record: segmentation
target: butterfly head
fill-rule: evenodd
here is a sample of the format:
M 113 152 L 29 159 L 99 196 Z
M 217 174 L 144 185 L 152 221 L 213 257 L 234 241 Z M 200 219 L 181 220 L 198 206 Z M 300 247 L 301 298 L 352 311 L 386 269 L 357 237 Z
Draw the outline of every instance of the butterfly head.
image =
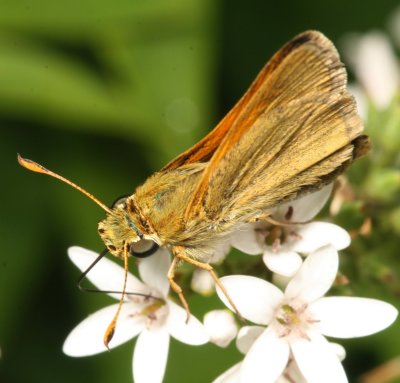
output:
M 100 221 L 98 227 L 99 234 L 111 254 L 122 259 L 126 253 L 133 256 L 141 258 L 146 257 L 154 253 L 159 247 L 155 242 L 148 237 L 145 223 L 143 226 L 143 220 L 137 208 L 134 200 L 134 196 L 119 198 L 113 205 L 111 211 L 104 220 Z

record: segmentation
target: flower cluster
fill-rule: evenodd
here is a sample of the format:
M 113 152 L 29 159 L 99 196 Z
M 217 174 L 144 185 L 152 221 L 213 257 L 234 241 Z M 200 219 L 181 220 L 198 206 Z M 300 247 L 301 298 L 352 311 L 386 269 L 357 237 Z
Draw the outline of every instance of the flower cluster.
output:
M 395 320 L 398 311 L 390 304 L 377 300 L 364 298 L 324 296 L 334 281 L 338 268 L 338 253 L 333 247 L 328 245 L 310 254 L 283 292 L 274 285 L 261 279 L 249 276 L 239 275 L 225 277 L 221 280 L 243 316 L 252 322 L 266 327 L 257 327 L 257 338 L 248 350 L 242 364 L 235 373 L 238 377 L 216 380 L 220 382 L 274 382 L 292 373 L 288 369 L 292 360 L 297 369 L 295 373 L 302 376 L 302 382 L 330 382 L 334 383 L 347 382 L 346 376 L 339 359 L 324 335 L 340 338 L 349 338 L 369 335 L 385 328 Z M 218 294 L 223 302 L 229 306 L 224 294 L 218 289 Z
M 249 275 L 234 275 L 222 277 L 221 282 L 242 316 L 255 325 L 241 327 L 239 331 L 234 315 L 228 310 L 216 310 L 206 313 L 203 324 L 192 315 L 188 322 L 184 310 L 170 299 L 168 281 L 166 276 L 170 263 L 170 255 L 164 248 L 138 262 L 139 279 L 128 273 L 127 291 L 136 293 L 125 296 L 115 335 L 110 344 L 111 349 L 137 336 L 133 360 L 133 378 L 136 383 L 162 382 L 166 366 L 170 336 L 188 345 L 202 345 L 209 341 L 225 348 L 235 337 L 237 347 L 244 355 L 243 360 L 218 377 L 213 383 L 302 382 L 316 383 L 325 382 L 339 383 L 348 381 L 341 362 L 345 354 L 344 348 L 328 341 L 325 337 L 348 338 L 364 336 L 383 330 L 397 318 L 397 310 L 390 304 L 374 299 L 350 297 L 324 296 L 335 281 L 339 265 L 338 251 L 350 245 L 350 236 L 341 228 L 328 222 L 310 222 L 326 202 L 331 190 L 329 186 L 320 191 L 279 207 L 270 221 L 250 224 L 239 228 L 232 238 L 231 245 L 253 256 L 261 256 L 267 268 L 286 279 L 283 291 L 271 282 Z M 71 356 L 92 355 L 106 350 L 101 337 L 115 313 L 118 305 L 112 305 L 96 312 L 79 324 L 69 335 L 64 344 L 64 352 Z M 124 269 L 107 259 L 102 259 L 88 274 L 89 280 L 100 289 L 108 291 L 119 291 Z M 73 247 L 69 249 L 69 257 L 82 270 L 86 270 L 98 255 L 80 247 Z M 209 279 L 197 274 L 191 285 L 209 294 L 215 290 Z M 217 287 L 216 292 L 223 303 L 233 311 L 224 293 Z M 220 262 L 226 252 L 225 246 L 218 258 Z M 119 300 L 119 294 L 110 292 L 110 296 Z
M 119 318 L 115 334 L 109 346 L 112 349 L 138 335 L 133 359 L 133 376 L 135 382 L 161 382 L 165 371 L 169 346 L 170 336 L 184 343 L 191 345 L 201 345 L 208 342 L 209 336 L 203 324 L 192 315 L 187 323 L 185 310 L 168 298 L 169 286 L 166 275 L 170 262 L 170 257 L 167 251 L 161 250 L 149 258 L 142 259 L 138 267 L 142 282 L 133 275 L 128 273 L 127 291 L 142 295 L 126 295 Z M 64 353 L 71 356 L 86 356 L 95 354 L 108 350 L 103 342 L 102 336 L 116 312 L 118 304 L 114 304 L 98 311 L 87 318 L 72 330 L 65 342 L 63 348 Z M 100 290 L 117 291 L 121 289 L 120 283 L 123 279 L 124 269 L 113 262 L 103 258 L 88 275 L 88 279 Z M 78 247 L 71 247 L 68 252 L 71 260 L 83 271 L 91 265 L 98 255 L 91 251 Z M 113 298 L 119 299 L 119 294 L 110 293 Z M 151 359 L 151 369 L 147 363 Z

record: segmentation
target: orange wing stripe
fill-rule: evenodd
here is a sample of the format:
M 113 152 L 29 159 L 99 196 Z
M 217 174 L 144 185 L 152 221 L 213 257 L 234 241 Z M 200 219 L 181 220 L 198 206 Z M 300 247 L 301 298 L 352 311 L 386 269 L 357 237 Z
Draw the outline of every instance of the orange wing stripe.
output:
M 209 161 L 234 123 L 238 120 L 238 118 L 247 107 L 253 97 L 258 91 L 267 78 L 292 50 L 313 38 L 313 32 L 307 32 L 300 35 L 288 43 L 278 52 L 272 57 L 260 72 L 247 91 L 237 103 L 212 131 L 194 146 L 181 154 L 161 169 L 161 171 L 167 171 L 175 169 L 185 164 Z M 246 124 L 239 127 L 236 131 L 234 141 L 238 140 L 245 130 L 251 126 L 251 122 L 259 115 L 259 107 L 257 110 L 253 110 L 250 115 L 246 115 Z M 265 105 L 259 105 L 260 108 L 264 109 Z

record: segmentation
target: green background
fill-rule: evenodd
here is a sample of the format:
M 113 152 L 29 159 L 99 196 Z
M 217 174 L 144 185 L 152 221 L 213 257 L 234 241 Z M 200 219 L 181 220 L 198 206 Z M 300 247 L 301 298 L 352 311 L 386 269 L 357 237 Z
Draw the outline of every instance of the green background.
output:
M 17 165 L 16 152 L 35 160 L 86 188 L 106 204 L 111 204 L 118 196 L 131 193 L 137 185 L 179 153 L 193 144 L 215 125 L 241 95 L 270 56 L 284 43 L 303 30 L 320 29 L 339 46 L 344 34 L 386 28 L 387 22 L 399 1 L 293 1 L 271 2 L 259 0 L 242 1 L 188 0 L 151 1 L 127 0 L 0 1 L 0 165 L 2 206 L 0 210 L 0 382 L 130 382 L 133 342 L 97 356 L 76 359 L 65 356 L 61 350 L 62 344 L 71 329 L 91 312 L 112 302 L 109 297 L 79 293 L 75 282 L 79 273 L 66 256 L 66 249 L 73 244 L 101 251 L 103 246 L 97 234 L 97 222 L 105 216 L 97 206 L 69 187 L 49 178 L 30 173 Z M 399 177 L 391 195 L 376 195 L 373 214 L 377 225 L 372 239 L 358 240 L 348 254 L 356 254 L 358 262 L 347 261 L 357 294 L 385 299 L 398 306 L 399 230 L 400 212 L 394 217 L 390 215 L 399 200 Z M 233 345 L 226 351 L 211 345 L 194 348 L 172 341 L 165 382 L 208 382 L 241 358 Z M 344 342 L 348 353 L 344 363 L 351 382 L 356 382 L 361 374 L 400 353 L 400 327 L 398 323 L 382 334 Z M 219 307 L 218 301 L 196 298 L 192 306 L 195 313 L 201 315 L 210 307 Z M 351 175 L 362 183 L 363 170 L 373 169 L 372 160 L 362 160 Z M 398 173 L 398 159 L 394 154 L 379 164 L 379 173 L 384 167 Z M 346 214 L 341 214 L 342 224 L 346 227 Z M 354 206 L 348 206 L 349 216 L 353 216 Z M 384 271 L 391 279 L 379 279 Z M 375 121 L 380 121 L 381 115 L 375 114 Z

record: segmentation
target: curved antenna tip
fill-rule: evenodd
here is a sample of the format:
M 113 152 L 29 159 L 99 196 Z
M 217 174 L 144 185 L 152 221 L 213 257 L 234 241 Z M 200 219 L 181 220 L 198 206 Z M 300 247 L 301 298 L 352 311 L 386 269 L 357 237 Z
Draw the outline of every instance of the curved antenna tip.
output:
M 19 164 L 23 167 L 34 172 L 42 173 L 44 174 L 48 174 L 50 173 L 47 169 L 35 162 L 29 159 L 23 158 L 18 152 L 17 154 L 17 159 Z
M 104 210 L 109 214 L 111 214 L 112 210 L 91 194 L 81 187 L 77 185 L 71 181 L 65 178 L 54 172 L 47 169 L 43 166 L 29 159 L 23 158 L 18 152 L 17 157 L 18 163 L 23 167 L 31 171 L 48 175 L 52 177 L 56 178 L 65 183 L 71 186 L 79 191 L 85 195 L 97 204 Z

